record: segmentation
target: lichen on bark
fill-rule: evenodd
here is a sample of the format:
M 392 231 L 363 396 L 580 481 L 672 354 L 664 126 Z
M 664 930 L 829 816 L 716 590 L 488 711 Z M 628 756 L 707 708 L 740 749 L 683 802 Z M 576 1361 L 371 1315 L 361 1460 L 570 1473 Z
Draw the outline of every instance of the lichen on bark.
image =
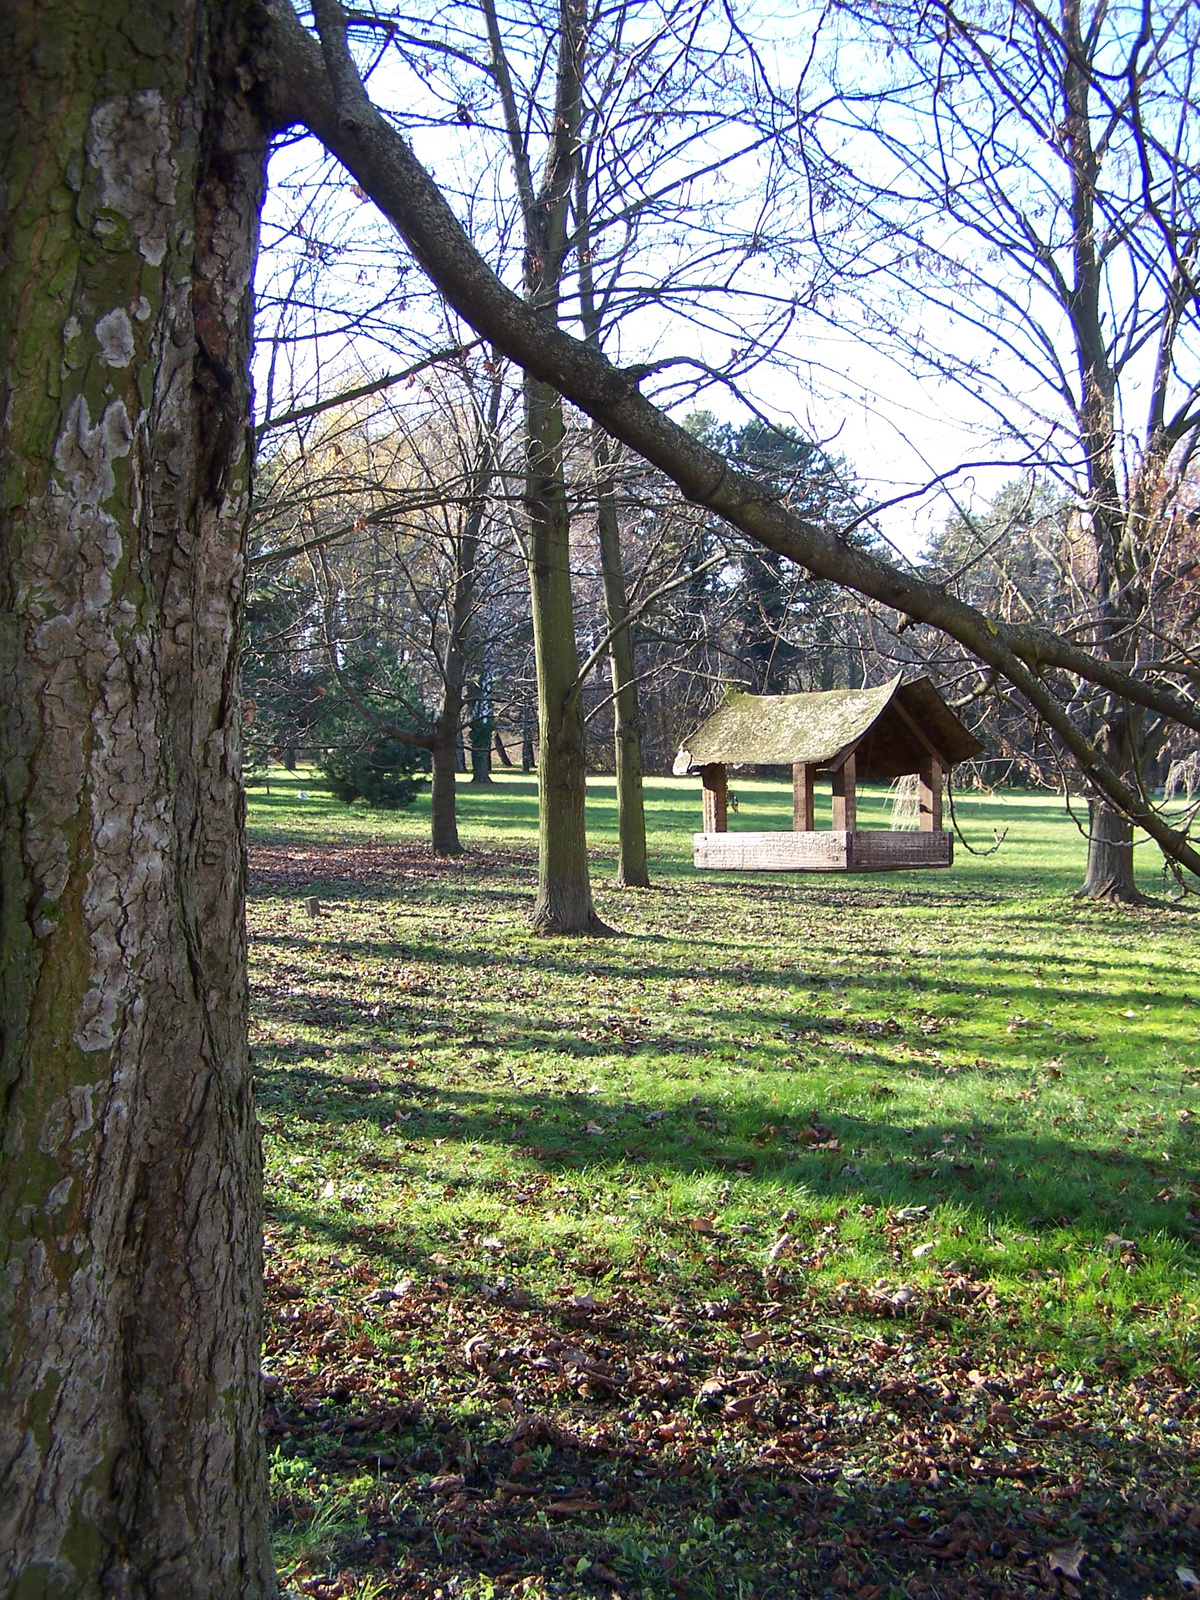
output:
M 0 219 L 0 382 L 2 791 L 0 825 L 0 1390 L 0 1592 L 24 1595 L 250 1597 L 274 1593 L 258 1423 L 260 1168 L 246 1047 L 236 646 L 249 475 L 249 289 L 268 131 L 243 84 L 252 35 L 249 8 L 176 0 L 155 7 L 153 49 L 130 42 L 124 7 L 84 14 L 63 0 L 19 0 L 5 8 L 0 57 L 0 154 L 9 182 Z

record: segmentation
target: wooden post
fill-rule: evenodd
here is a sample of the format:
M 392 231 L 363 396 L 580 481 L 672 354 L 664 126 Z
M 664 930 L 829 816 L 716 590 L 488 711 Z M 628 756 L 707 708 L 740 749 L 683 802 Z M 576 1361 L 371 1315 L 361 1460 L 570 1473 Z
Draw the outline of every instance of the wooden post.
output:
M 800 762 L 793 764 L 793 832 L 814 831 L 814 767 L 810 764 Z
M 727 772 L 725 764 L 710 764 L 700 768 L 703 787 L 703 833 L 723 833 L 727 831 Z
M 832 772 L 833 801 L 832 806 L 832 830 L 854 832 L 856 828 L 856 757 L 852 752 L 841 765 Z
M 943 793 L 943 776 L 941 762 L 935 757 L 930 756 L 922 761 L 919 771 L 919 824 L 921 832 L 937 832 L 943 829 L 942 807 Z

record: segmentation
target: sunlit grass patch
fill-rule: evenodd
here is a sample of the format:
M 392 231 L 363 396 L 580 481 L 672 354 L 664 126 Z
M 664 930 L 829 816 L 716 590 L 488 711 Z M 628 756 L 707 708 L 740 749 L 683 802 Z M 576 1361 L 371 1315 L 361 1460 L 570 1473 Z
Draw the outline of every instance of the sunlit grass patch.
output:
M 762 1600 L 829 1577 L 797 1563 L 792 1530 L 803 1496 L 843 1491 L 869 1521 L 914 1483 L 983 1496 L 992 1519 L 1048 1484 L 1093 1483 L 1096 1505 L 1169 1480 L 1176 1501 L 1191 1478 L 1200 1226 L 1194 1138 L 1200 1065 L 1196 915 L 1189 909 L 1112 910 L 1069 898 L 1082 849 L 1054 802 L 1028 795 L 964 802 L 959 815 L 983 835 L 1001 813 L 1011 833 L 998 857 L 961 859 L 953 871 L 834 881 L 699 876 L 690 869 L 693 787 L 657 779 L 650 795 L 656 890 L 598 896 L 618 939 L 536 942 L 524 923 L 533 888 L 532 794 L 520 778 L 463 794 L 467 858 L 439 864 L 420 845 L 421 817 L 388 818 L 334 807 L 300 774 L 250 804 L 262 884 L 252 895 L 256 1067 L 268 1170 L 272 1368 L 284 1385 L 277 1477 L 294 1564 L 404 1572 L 402 1593 L 424 1594 L 456 1574 L 454 1592 L 604 1591 L 597 1565 L 636 1594 L 737 1594 L 730 1573 Z M 534 1489 L 510 1477 L 521 1416 L 549 1418 L 576 1442 L 533 1442 Z M 738 818 L 785 826 L 786 790 L 746 784 Z M 302 1510 L 333 1506 L 330 1537 L 304 1536 Z M 368 1420 L 327 1451 L 328 1421 L 357 1411 Z M 602 853 L 611 808 L 599 783 L 595 835 Z M 365 1517 L 370 1550 L 336 1519 Z

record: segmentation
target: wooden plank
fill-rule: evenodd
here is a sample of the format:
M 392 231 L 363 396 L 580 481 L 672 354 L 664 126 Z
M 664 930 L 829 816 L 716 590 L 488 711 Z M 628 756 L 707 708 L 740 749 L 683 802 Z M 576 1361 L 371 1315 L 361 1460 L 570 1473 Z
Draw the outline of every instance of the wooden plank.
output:
M 694 864 L 698 867 L 720 870 L 763 871 L 845 871 L 848 859 L 845 834 L 822 830 L 787 833 L 734 832 L 698 834 L 694 836 Z
M 814 831 L 814 808 L 815 766 L 801 762 L 793 764 L 793 832 Z
M 851 838 L 849 871 L 859 872 L 905 870 L 950 867 L 953 863 L 953 836 L 949 831 L 907 833 L 876 830 L 859 830 Z
M 705 834 L 723 834 L 727 828 L 727 770 L 725 764 L 709 764 L 700 768 L 703 787 L 703 826 Z
M 896 833 L 880 830 L 863 830 L 850 834 L 843 830 L 820 830 L 788 833 L 738 832 L 699 833 L 694 835 L 694 866 L 707 870 L 821 872 L 864 872 L 949 867 L 953 861 L 953 837 L 949 832 L 927 833 Z
M 919 824 L 921 832 L 932 833 L 941 831 L 943 824 L 942 808 L 943 804 L 943 768 L 938 758 L 931 756 L 924 759 L 919 770 L 918 788 L 919 792 Z
M 852 752 L 832 774 L 833 795 L 831 828 L 835 831 L 855 832 L 856 826 L 856 756 Z

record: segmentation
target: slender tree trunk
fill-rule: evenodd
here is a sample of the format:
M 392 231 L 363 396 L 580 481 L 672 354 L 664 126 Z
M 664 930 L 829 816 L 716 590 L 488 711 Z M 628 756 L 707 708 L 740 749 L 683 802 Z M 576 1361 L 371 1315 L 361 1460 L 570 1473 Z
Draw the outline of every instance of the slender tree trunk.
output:
M 452 726 L 448 737 L 443 736 L 441 718 L 432 748 L 431 804 L 431 842 L 434 853 L 439 856 L 453 856 L 463 853 L 457 827 L 456 800 L 456 754 L 459 736 L 458 713 L 454 713 Z M 448 708 L 443 700 L 443 717 Z
M 619 887 L 649 887 L 643 785 L 640 714 L 632 629 L 626 625 L 628 608 L 623 571 L 617 510 L 611 475 L 612 448 L 605 432 L 593 425 L 593 458 L 597 468 L 597 518 L 607 629 L 616 631 L 609 649 L 611 678 L 614 695 L 614 740 L 618 821 L 618 860 L 615 884 Z
M 512 769 L 513 763 L 509 756 L 499 730 L 495 730 L 493 737 L 495 754 L 503 767 Z
M 261 1168 L 247 1050 L 240 710 L 236 658 L 251 454 L 248 371 L 250 296 L 267 135 L 250 106 L 251 17 L 238 1 L 164 0 L 152 12 L 45 0 L 7 0 L 0 25 L 0 157 L 8 184 L 0 245 L 0 379 L 3 383 L 0 675 L 3 691 L 0 942 L 0 1593 L 60 1600 L 241 1600 L 274 1594 L 260 1419 Z
M 432 764 L 431 789 L 431 845 L 436 855 L 454 856 L 463 852 L 457 828 L 456 777 L 461 751 L 465 666 L 463 639 L 473 599 L 476 542 L 460 540 L 456 556 L 455 580 L 451 608 L 450 632 L 443 669 L 443 694 L 431 748 Z
M 597 523 L 607 629 L 613 633 L 609 653 L 614 699 L 614 747 L 618 817 L 618 860 L 615 881 L 616 887 L 649 887 L 644 807 L 641 727 L 632 631 L 627 625 L 628 612 L 613 475 L 615 448 L 606 432 L 597 424 L 592 424 L 591 439 L 597 498 Z M 579 263 L 580 315 L 585 337 L 599 348 L 601 341 L 601 320 L 596 306 L 592 262 L 588 163 L 582 155 L 575 174 L 575 222 Z
M 525 382 L 525 417 L 527 456 L 526 502 L 529 521 L 529 561 L 539 705 L 539 885 L 532 920 L 535 931 L 547 934 L 588 934 L 608 931 L 595 912 L 591 894 L 585 827 L 586 770 L 584 721 L 580 696 L 574 692 L 578 669 L 570 570 L 570 521 L 562 470 L 563 413 L 561 399 L 547 386 L 527 375 Z
M 431 824 L 433 852 L 449 857 L 463 852 L 457 829 L 456 776 L 462 741 L 462 714 L 467 663 L 467 638 L 475 606 L 478 554 L 487 498 L 493 475 L 493 440 L 498 418 L 501 388 L 498 376 L 494 381 L 488 412 L 477 438 L 479 451 L 473 499 L 455 545 L 455 569 L 450 611 L 450 627 L 443 672 L 443 696 L 432 747 Z
M 563 400 L 552 387 L 527 373 L 524 381 L 525 497 L 529 526 L 529 566 L 539 706 L 539 886 L 531 921 L 535 931 L 547 934 L 608 933 L 593 909 L 584 820 L 586 788 L 585 729 L 580 698 L 574 691 L 578 668 L 570 569 L 570 523 L 563 472 Z M 567 212 L 579 155 L 579 132 L 588 12 L 581 0 L 560 0 L 554 113 L 551 138 L 536 192 L 520 110 L 516 103 L 493 0 L 484 0 L 495 76 L 507 127 L 525 234 L 525 288 L 528 301 L 550 321 L 557 321 L 562 277 L 568 247 Z
M 530 714 L 526 712 L 522 727 L 521 760 L 522 771 L 527 773 L 534 770 L 536 760 L 534 738 L 534 727 L 533 720 Z

